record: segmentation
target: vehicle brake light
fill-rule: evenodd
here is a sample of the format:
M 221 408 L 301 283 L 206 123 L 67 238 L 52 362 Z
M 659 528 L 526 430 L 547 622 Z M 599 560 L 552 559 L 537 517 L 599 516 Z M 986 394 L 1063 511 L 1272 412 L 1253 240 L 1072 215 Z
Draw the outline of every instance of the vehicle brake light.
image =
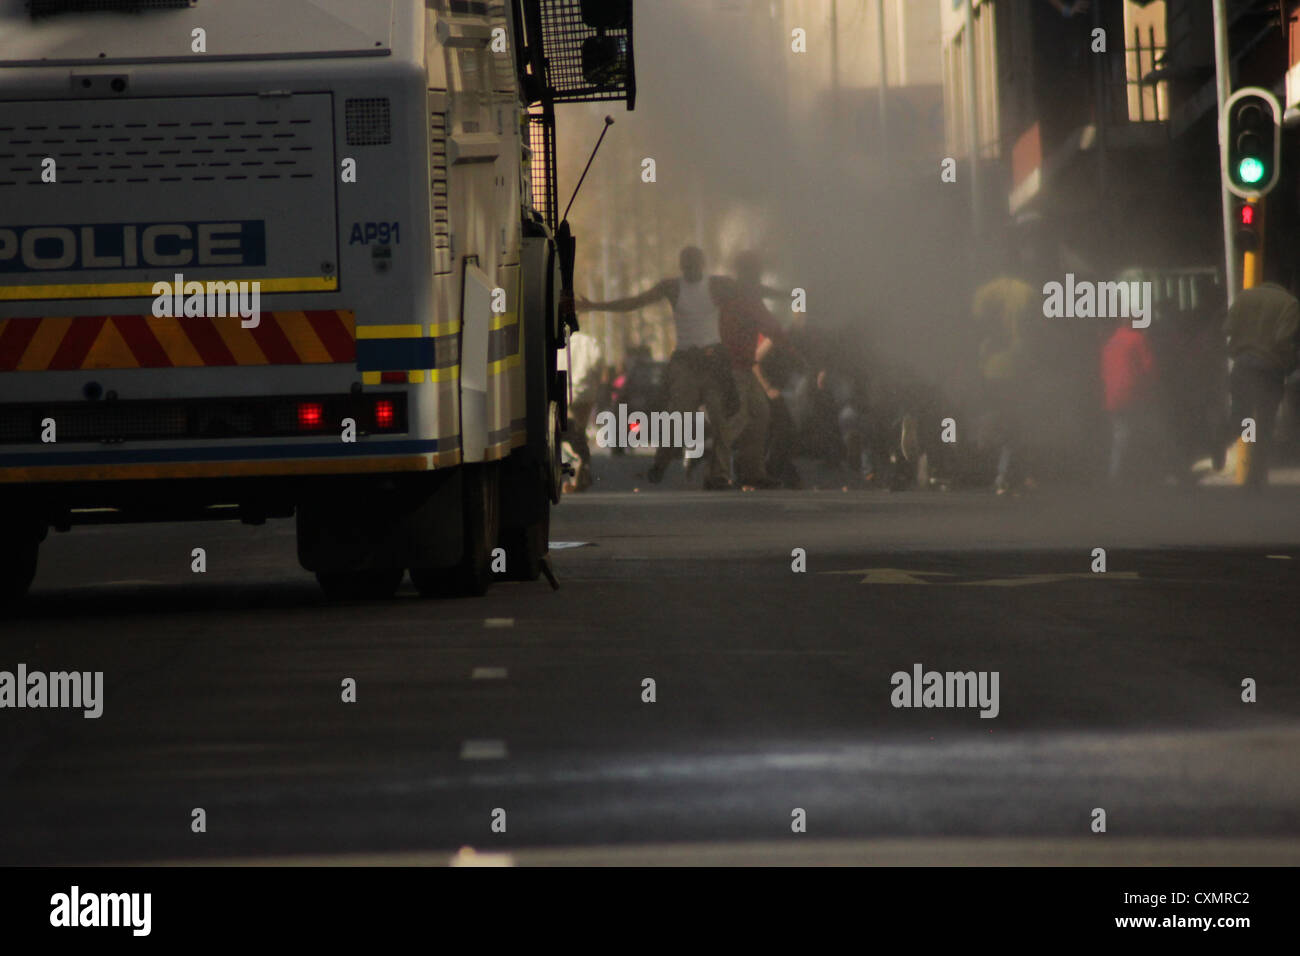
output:
M 394 401 L 386 399 L 376 400 L 374 407 L 374 419 L 377 428 L 390 428 L 394 425 L 396 417 Z
M 317 429 L 323 425 L 324 417 L 322 404 L 313 402 L 304 402 L 297 405 L 297 419 L 299 428 L 304 430 Z

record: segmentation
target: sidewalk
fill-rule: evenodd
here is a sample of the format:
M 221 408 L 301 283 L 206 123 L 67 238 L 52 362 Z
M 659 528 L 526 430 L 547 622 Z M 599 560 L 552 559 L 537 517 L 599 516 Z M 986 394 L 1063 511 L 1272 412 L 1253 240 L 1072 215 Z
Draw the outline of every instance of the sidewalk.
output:
M 1214 472 L 1208 458 L 1202 460 L 1193 467 L 1194 472 L 1203 473 L 1200 481 L 1200 485 L 1213 487 L 1232 486 L 1237 484 L 1237 464 L 1236 445 L 1227 451 L 1224 469 L 1220 472 Z M 1268 484 L 1282 486 L 1300 485 L 1300 466 L 1270 468 Z
M 593 447 L 593 483 L 589 491 L 654 493 L 701 489 L 704 465 L 703 460 L 688 480 L 682 465 L 675 461 L 668 469 L 662 483 L 654 486 L 644 477 L 653 460 L 653 454 L 647 451 L 630 449 L 623 455 L 611 455 L 609 451 Z M 797 464 L 806 490 L 838 490 L 845 485 L 849 476 L 846 471 L 837 471 L 822 463 L 810 460 L 799 460 Z M 1204 487 L 1231 487 L 1236 485 L 1236 470 L 1235 455 L 1230 450 L 1224 469 L 1217 473 L 1213 472 L 1208 458 L 1197 464 L 1194 469 L 1200 476 L 1199 484 Z M 1288 466 L 1270 469 L 1269 484 L 1276 486 L 1300 486 L 1300 466 Z

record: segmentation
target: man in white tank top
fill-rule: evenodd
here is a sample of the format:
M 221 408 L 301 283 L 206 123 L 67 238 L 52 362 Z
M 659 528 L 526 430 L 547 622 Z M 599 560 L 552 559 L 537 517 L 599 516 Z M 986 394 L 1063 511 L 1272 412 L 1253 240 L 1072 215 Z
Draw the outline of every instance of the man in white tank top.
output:
M 732 487 L 728 476 L 731 455 L 726 413 L 728 393 L 732 388 L 728 361 L 720 346 L 719 319 L 721 306 L 738 293 L 735 280 L 724 276 L 706 276 L 704 252 L 695 247 L 686 247 L 680 254 L 681 277 L 665 279 L 641 294 L 608 302 L 592 302 L 580 297 L 576 300 L 576 311 L 631 312 L 666 299 L 672 306 L 677 341 L 666 372 L 666 411 L 689 414 L 704 405 L 715 446 L 704 483 L 706 490 Z M 653 484 L 661 481 L 668 464 L 682 454 L 680 449 L 660 447 L 647 477 Z

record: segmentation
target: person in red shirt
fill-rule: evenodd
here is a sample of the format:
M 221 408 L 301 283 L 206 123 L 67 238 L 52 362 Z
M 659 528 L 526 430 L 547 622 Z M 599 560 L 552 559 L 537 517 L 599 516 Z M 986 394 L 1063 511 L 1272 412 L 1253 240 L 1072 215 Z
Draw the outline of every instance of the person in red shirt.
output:
M 761 259 L 755 252 L 744 252 L 736 258 L 736 291 L 722 305 L 719 318 L 720 341 L 729 356 L 740 408 L 726 423 L 727 444 L 733 452 L 734 483 L 743 487 L 775 488 L 780 484 L 768 476 L 765 469 L 765 456 L 770 420 L 769 398 L 758 371 L 758 351 L 760 336 L 765 337 L 778 347 L 785 343 L 785 334 L 763 302 L 766 290 L 761 281 L 763 267 Z
M 1135 442 L 1149 438 L 1157 373 L 1154 358 L 1143 330 L 1133 328 L 1130 321 L 1123 320 L 1103 345 L 1101 357 L 1101 373 L 1104 389 L 1104 405 L 1113 425 L 1108 477 L 1113 484 L 1132 478 L 1133 464 L 1131 449 Z

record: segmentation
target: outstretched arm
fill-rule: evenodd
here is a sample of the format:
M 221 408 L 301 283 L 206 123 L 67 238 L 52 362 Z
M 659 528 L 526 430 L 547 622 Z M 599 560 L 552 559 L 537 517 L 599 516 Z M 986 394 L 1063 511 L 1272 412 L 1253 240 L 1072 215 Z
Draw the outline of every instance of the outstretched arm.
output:
M 1089 0 L 1048 0 L 1063 17 L 1069 18 L 1087 12 L 1089 8 Z
M 671 279 L 666 279 L 641 294 L 605 302 L 593 302 L 581 297 L 576 300 L 575 309 L 580 312 L 589 311 L 628 312 L 637 310 L 661 300 L 670 298 Z

